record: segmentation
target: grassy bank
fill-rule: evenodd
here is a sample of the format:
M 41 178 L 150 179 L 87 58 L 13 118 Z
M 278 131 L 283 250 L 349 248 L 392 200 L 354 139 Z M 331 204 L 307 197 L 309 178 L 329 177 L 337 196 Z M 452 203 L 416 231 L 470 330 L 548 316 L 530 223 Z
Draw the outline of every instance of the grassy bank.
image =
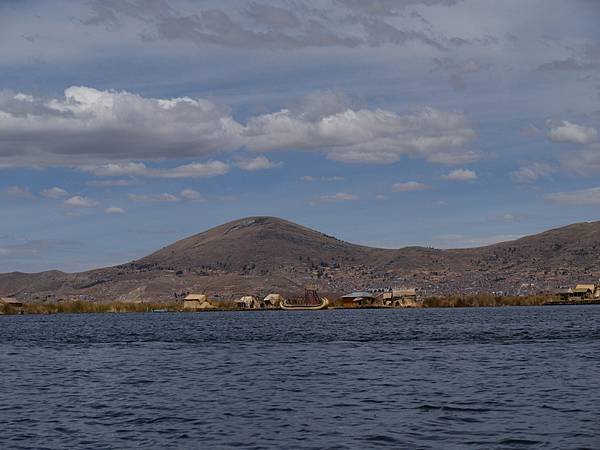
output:
M 479 294 L 470 296 L 460 295 L 454 295 L 442 297 L 434 297 L 426 298 L 423 303 L 423 307 L 489 307 L 512 306 L 539 306 L 546 302 L 555 298 L 554 296 L 546 295 L 516 296 L 497 296 L 490 294 Z
M 21 311 L 25 314 L 31 314 L 84 313 L 115 313 L 138 312 L 148 312 L 157 309 L 180 310 L 182 306 L 181 302 L 163 303 L 144 303 L 116 302 L 98 303 L 82 301 L 40 304 L 25 303 L 21 309 L 6 305 L 0 305 L 0 314 L 19 314 Z
M 159 302 L 142 303 L 120 302 L 108 302 L 98 303 L 83 301 L 73 301 L 71 302 L 51 303 L 39 304 L 27 303 L 21 308 L 0 304 L 0 314 L 46 314 L 69 313 L 73 314 L 88 313 L 112 313 L 149 312 L 156 310 L 183 311 L 183 302 Z M 555 297 L 547 295 L 521 296 L 495 296 L 491 294 L 479 294 L 470 296 L 456 295 L 441 297 L 430 297 L 425 299 L 422 306 L 426 308 L 477 307 L 522 306 L 539 306 Z M 235 310 L 239 311 L 234 302 L 220 302 L 219 308 L 205 310 L 205 311 L 224 310 Z M 342 301 L 334 300 L 329 302 L 332 308 L 342 308 Z

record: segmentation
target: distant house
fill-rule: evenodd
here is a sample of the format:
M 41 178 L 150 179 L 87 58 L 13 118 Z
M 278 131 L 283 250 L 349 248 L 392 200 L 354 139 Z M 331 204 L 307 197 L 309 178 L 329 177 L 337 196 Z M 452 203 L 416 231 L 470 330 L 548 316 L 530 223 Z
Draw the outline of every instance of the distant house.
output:
M 593 299 L 596 288 L 595 284 L 577 284 L 573 292 L 573 297 L 578 297 L 582 299 Z
M 561 301 L 568 301 L 589 300 L 596 299 L 600 297 L 600 285 L 590 284 L 578 284 L 573 288 L 569 288 L 559 289 L 556 293 Z
M 275 293 L 269 293 L 263 300 L 260 304 L 259 306 L 262 308 L 272 308 L 279 307 L 279 306 L 283 300 L 283 296 L 281 294 Z
M 236 304 L 238 308 L 249 309 L 258 309 L 260 305 L 255 297 L 249 295 L 247 296 L 243 296 L 238 300 L 235 301 Z
M 407 306 L 414 305 L 417 301 L 417 295 L 416 288 L 394 288 L 392 291 L 392 300 L 393 306 Z
M 394 288 L 392 291 L 393 299 L 397 299 L 416 300 L 417 295 L 416 290 L 415 288 Z
M 22 313 L 23 303 L 15 298 L 11 297 L 0 297 L 0 305 L 15 309 L 16 310 Z
M 376 295 L 371 292 L 365 291 L 356 291 L 342 296 L 342 304 L 344 307 L 369 306 L 374 306 L 376 301 Z
M 183 310 L 191 310 L 210 309 L 215 307 L 209 302 L 208 302 L 206 294 L 189 294 L 184 298 L 183 305 Z
M 559 289 L 557 292 L 558 296 L 561 301 L 568 301 L 572 296 L 573 298 L 573 289 L 569 288 L 565 288 L 563 289 Z

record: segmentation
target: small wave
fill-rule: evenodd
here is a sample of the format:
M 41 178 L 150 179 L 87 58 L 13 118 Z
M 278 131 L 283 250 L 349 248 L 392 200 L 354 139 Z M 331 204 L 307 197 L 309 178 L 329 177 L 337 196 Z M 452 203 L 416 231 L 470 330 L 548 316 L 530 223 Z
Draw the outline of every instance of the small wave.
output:
M 498 442 L 499 445 L 507 445 L 511 446 L 522 445 L 537 445 L 542 443 L 542 441 L 522 438 L 506 438 L 499 441 Z
M 377 442 L 394 444 L 395 443 L 400 443 L 402 442 L 392 436 L 386 435 L 366 435 L 368 436 L 364 436 L 363 440 L 371 442 Z
M 476 408 L 462 407 L 443 405 L 435 405 L 425 404 L 414 408 L 415 409 L 425 411 L 437 410 L 444 411 L 468 412 L 489 412 L 493 410 L 487 408 Z

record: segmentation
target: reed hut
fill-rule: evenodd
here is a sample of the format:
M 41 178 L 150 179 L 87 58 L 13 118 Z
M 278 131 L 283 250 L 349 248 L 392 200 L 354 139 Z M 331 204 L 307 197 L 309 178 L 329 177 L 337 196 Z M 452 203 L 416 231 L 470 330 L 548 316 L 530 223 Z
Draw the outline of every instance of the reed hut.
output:
M 10 308 L 19 312 L 23 312 L 23 303 L 15 298 L 13 297 L 0 297 L 0 306 L 2 306 Z
M 262 301 L 260 306 L 264 308 L 274 308 L 279 307 L 279 306 L 283 300 L 283 296 L 281 294 L 275 293 L 270 293 Z
M 183 310 L 189 310 L 210 309 L 215 307 L 207 300 L 207 296 L 204 294 L 189 294 L 184 298 L 183 305 Z
M 375 306 L 375 296 L 372 292 L 364 291 L 359 291 L 355 292 L 352 292 L 341 297 L 342 301 L 342 305 L 345 307 L 354 307 L 359 306 L 363 307 L 368 306 Z
M 248 296 L 243 296 L 238 300 L 235 301 L 236 304 L 238 308 L 249 309 L 257 309 L 259 308 L 259 304 L 255 297 L 254 297 L 250 295 L 246 295 Z
M 578 297 L 582 299 L 593 299 L 596 288 L 594 284 L 577 284 L 573 292 L 573 297 Z

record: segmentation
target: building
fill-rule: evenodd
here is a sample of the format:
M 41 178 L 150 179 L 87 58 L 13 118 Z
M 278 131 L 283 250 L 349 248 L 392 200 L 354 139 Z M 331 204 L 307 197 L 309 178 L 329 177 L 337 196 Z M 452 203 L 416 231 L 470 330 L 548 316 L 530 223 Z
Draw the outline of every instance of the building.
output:
M 281 294 L 275 293 L 269 293 L 263 300 L 260 304 L 259 306 L 262 308 L 278 308 L 283 300 L 283 296 Z
M 184 298 L 183 305 L 183 310 L 191 310 L 210 309 L 215 307 L 208 301 L 206 294 L 189 294 Z
M 237 300 L 235 302 L 238 308 L 249 309 L 258 309 L 260 305 L 256 298 L 253 296 L 247 295 L 249 296 L 244 296 Z
M 563 289 L 559 289 L 557 292 L 558 296 L 561 301 L 566 301 L 570 300 L 573 296 L 573 289 L 569 288 L 565 288 Z
M 418 301 L 418 297 L 417 293 L 416 288 L 394 288 L 392 291 L 392 306 L 413 306 L 417 305 Z
M 600 285 L 590 284 L 578 284 L 573 288 L 565 288 L 557 290 L 556 293 L 561 301 L 571 301 L 592 300 L 600 298 Z
M 11 297 L 0 297 L 0 306 L 3 306 L 11 308 L 19 312 L 23 312 L 23 303 L 15 298 Z
M 594 284 L 577 284 L 574 290 L 574 296 L 580 297 L 584 299 L 594 299 L 597 288 Z
M 376 306 L 376 301 L 377 297 L 374 293 L 366 291 L 355 291 L 357 292 L 352 292 L 341 297 L 342 301 L 342 305 L 345 307 L 355 307 L 362 306 L 360 307 L 371 306 Z
M 414 288 L 394 288 L 392 291 L 392 295 L 394 299 L 416 300 L 417 296 L 416 289 Z

